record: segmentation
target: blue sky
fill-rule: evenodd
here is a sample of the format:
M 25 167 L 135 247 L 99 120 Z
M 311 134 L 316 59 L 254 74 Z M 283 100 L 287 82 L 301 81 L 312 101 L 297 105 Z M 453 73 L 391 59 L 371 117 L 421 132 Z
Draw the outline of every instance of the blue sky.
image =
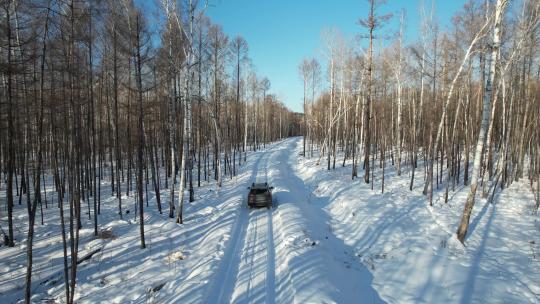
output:
M 277 94 L 290 109 L 301 112 L 303 88 L 298 72 L 298 65 L 304 57 L 322 57 L 322 44 L 321 32 L 326 28 L 337 28 L 348 37 L 366 33 L 364 29 L 357 24 L 358 19 L 367 17 L 369 3 L 365 0 L 225 0 L 211 0 L 207 13 L 213 22 L 222 25 L 224 31 L 231 37 L 241 34 L 249 43 L 249 54 L 259 75 L 268 77 L 271 82 L 271 91 Z M 408 42 L 417 40 L 420 21 L 420 0 L 389 0 L 380 7 L 380 14 L 393 13 L 394 17 L 382 30 L 396 32 L 399 27 L 399 13 L 403 8 L 406 13 L 406 25 L 405 38 Z M 435 15 L 443 30 L 450 26 L 452 17 L 464 4 L 466 0 L 435 0 Z M 427 5 L 431 6 L 431 0 L 424 0 Z

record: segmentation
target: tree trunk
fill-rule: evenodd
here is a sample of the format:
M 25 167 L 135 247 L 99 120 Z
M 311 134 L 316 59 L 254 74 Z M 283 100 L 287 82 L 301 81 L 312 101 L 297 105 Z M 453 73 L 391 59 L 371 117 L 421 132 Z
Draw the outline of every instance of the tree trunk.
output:
M 482 119 L 475 152 L 473 167 L 473 171 L 471 179 L 471 186 L 464 209 L 461 221 L 457 233 L 458 238 L 463 244 L 467 233 L 470 218 L 474 205 L 478 179 L 484 148 L 484 143 L 490 119 L 490 105 L 492 97 L 492 85 L 495 81 L 498 51 L 500 46 L 500 39 L 501 25 L 507 0 L 497 0 L 495 15 L 495 19 L 493 37 L 493 44 L 491 52 L 489 75 L 486 79 L 486 83 L 483 96 Z

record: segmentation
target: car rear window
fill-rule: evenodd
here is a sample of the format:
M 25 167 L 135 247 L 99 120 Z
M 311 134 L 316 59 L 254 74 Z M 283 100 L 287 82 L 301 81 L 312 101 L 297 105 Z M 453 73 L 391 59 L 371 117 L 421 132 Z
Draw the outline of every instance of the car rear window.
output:
M 253 189 L 252 188 L 251 193 L 258 194 L 263 194 L 267 192 L 267 190 L 265 189 Z

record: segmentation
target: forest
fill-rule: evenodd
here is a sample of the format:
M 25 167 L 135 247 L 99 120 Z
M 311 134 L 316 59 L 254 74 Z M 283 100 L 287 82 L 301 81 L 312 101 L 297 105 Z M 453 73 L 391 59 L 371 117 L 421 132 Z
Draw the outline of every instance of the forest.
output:
M 348 159 L 352 161 L 351 178 L 357 178 L 360 164 L 364 181 L 374 187 L 373 176 L 379 173 L 382 177 L 388 160 L 400 176 L 403 165 L 410 167 L 410 191 L 416 184 L 421 184 L 429 204 L 433 206 L 433 188 L 445 190 L 445 203 L 450 192 L 463 183 L 471 188 L 458 234 L 459 240 L 464 241 L 476 191 L 480 190 L 484 198 L 490 195 L 492 200 L 498 188 L 503 189 L 515 181 L 526 178 L 531 186 L 539 179 L 540 169 L 540 104 L 538 99 L 540 80 L 540 67 L 538 59 L 540 4 L 535 1 L 524 1 L 517 15 L 505 20 L 505 9 L 511 1 L 498 1 L 494 3 L 469 1 L 453 19 L 454 27 L 451 32 L 441 32 L 437 24 L 424 9 L 421 30 L 421 41 L 406 46 L 403 41 L 403 27 L 400 28 L 388 47 L 377 47 L 374 37 L 392 16 L 377 14 L 377 1 L 370 1 L 370 13 L 358 23 L 368 31 L 369 46 L 359 54 L 355 46 L 337 31 L 324 32 L 329 88 L 316 95 L 323 79 L 320 62 L 314 58 L 306 58 L 299 65 L 299 71 L 304 83 L 305 135 L 303 152 L 313 156 L 313 148 L 322 146 L 319 161 L 324 158 L 328 171 L 336 167 L 336 152 L 341 151 L 343 156 L 338 161 L 343 167 Z M 419 169 L 419 159 L 426 178 L 420 181 L 415 179 L 415 171 Z M 536 182 L 536 210 L 540 203 L 540 190 Z M 378 186 L 384 193 L 384 177 Z M 403 26 L 403 15 L 397 16 Z
M 530 263 L 525 285 L 531 294 L 523 299 L 518 291 L 502 300 L 529 303 L 540 298 L 540 291 L 533 282 L 538 276 L 538 211 L 540 201 L 540 1 L 469 0 L 453 15 L 450 28 L 440 27 L 431 1 L 419 1 L 418 42 L 405 38 L 406 10 L 385 14 L 386 1 L 366 0 L 367 11 L 358 11 L 357 34 L 353 38 L 334 27 L 322 31 L 321 56 L 307 56 L 296 66 L 303 91 L 302 113 L 294 112 L 273 89 L 269 78 L 259 73 L 250 55 L 249 42 L 240 35 L 230 36 L 206 14 L 213 1 L 191 0 L 2 0 L 0 12 L 0 225 L 2 269 L 0 275 L 0 303 L 48 301 L 66 303 L 102 301 L 148 303 L 242 303 L 311 301 L 340 303 L 407 302 L 412 299 L 395 297 L 396 290 L 383 292 L 376 269 L 391 252 L 373 252 L 372 245 L 351 245 L 351 235 L 339 232 L 339 222 L 350 225 L 340 204 L 362 200 L 364 194 L 354 193 L 338 200 L 341 189 L 360 189 L 376 202 L 388 206 L 397 194 L 419 196 L 403 203 L 431 212 L 426 226 L 445 225 L 440 239 L 428 239 L 450 255 L 476 258 L 478 223 L 484 223 L 483 212 L 494 210 L 506 195 L 528 193 L 514 202 L 526 204 L 524 237 L 524 251 Z M 138 297 L 114 299 L 110 293 L 99 295 L 101 288 L 128 288 L 107 286 L 111 273 L 98 278 L 102 265 L 121 265 L 115 252 L 128 234 L 131 257 L 124 263 L 157 263 L 138 270 L 142 276 L 131 284 L 148 284 Z M 313 258 L 347 260 L 346 273 L 362 284 L 373 281 L 369 289 L 328 293 L 314 282 L 318 275 L 338 286 L 340 270 L 324 271 L 306 261 Z M 245 186 L 260 181 L 274 184 L 275 207 L 267 214 L 245 209 Z M 295 276 L 295 256 L 314 274 L 306 287 L 296 286 L 303 278 Z M 145 271 L 154 271 L 167 256 L 168 273 L 158 280 L 144 278 Z M 459 301 L 438 291 L 413 300 L 422 302 Z M 264 280 L 256 270 L 258 251 L 250 253 L 251 247 L 264 251 Z M 382 215 L 366 207 L 350 207 L 352 217 L 364 210 L 368 219 Z M 479 301 L 483 294 L 465 289 L 463 303 Z M 206 285 L 188 285 L 190 270 Z M 415 229 L 405 239 L 430 234 Z M 321 292 L 319 301 L 307 297 L 309 292 Z M 372 295 L 371 301 L 355 296 L 357 292 Z M 314 211 L 300 204 L 323 204 Z M 265 233 L 255 229 L 261 225 L 269 227 Z M 245 284 L 256 293 L 242 292 Z M 244 265 L 244 255 L 255 261 Z M 202 260 L 217 266 L 207 269 Z M 451 207 L 451 217 L 442 216 Z M 259 289 L 265 298 L 256 298 Z M 351 221 L 353 229 L 362 225 Z

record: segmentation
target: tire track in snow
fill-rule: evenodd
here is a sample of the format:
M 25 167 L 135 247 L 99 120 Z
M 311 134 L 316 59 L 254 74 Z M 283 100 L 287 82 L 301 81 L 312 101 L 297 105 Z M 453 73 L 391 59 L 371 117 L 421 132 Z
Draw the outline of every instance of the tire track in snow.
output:
M 275 303 L 275 256 L 273 234 L 272 214 L 273 210 L 269 210 L 265 213 L 260 210 L 248 211 L 246 205 L 242 203 L 238 217 L 231 234 L 231 244 L 225 253 L 219 270 L 214 280 L 214 285 L 210 290 L 207 303 L 227 303 L 231 302 L 250 303 L 258 303 L 262 302 Z M 252 172 L 252 182 L 267 182 L 267 169 L 269 165 L 269 159 L 273 151 L 280 143 L 263 152 L 259 157 Z
M 247 276 L 250 278 L 246 280 L 247 286 L 237 285 L 243 281 L 242 277 L 246 270 L 242 268 L 242 264 L 239 265 L 239 272 L 237 277 L 234 291 L 232 296 L 239 290 L 245 289 L 241 295 L 239 301 L 244 302 L 248 302 L 252 297 L 252 293 L 254 286 L 252 284 L 254 280 L 254 276 L 256 269 L 254 271 L 254 264 L 255 266 L 257 235 L 258 220 L 257 216 L 255 219 L 255 223 L 252 222 L 250 216 L 250 223 L 251 229 L 247 229 L 250 233 L 249 241 L 242 251 L 244 264 L 249 266 L 249 270 Z M 236 299 L 232 299 L 233 301 Z
M 272 210 L 262 210 L 254 209 L 249 212 L 248 230 L 249 235 L 246 239 L 243 246 L 241 262 L 239 266 L 234 289 L 230 298 L 231 303 L 273 303 L 275 296 L 275 267 L 273 241 L 273 232 L 270 228 L 272 219 L 271 214 Z M 260 162 L 254 182 L 268 182 L 267 177 L 269 162 L 273 147 L 265 153 Z
M 244 236 L 246 235 L 248 214 L 247 209 L 241 207 L 240 213 L 234 226 L 231 236 L 231 241 L 233 242 L 225 253 L 222 260 L 221 265 L 214 280 L 214 286 L 210 293 L 207 303 L 226 303 L 230 302 L 230 298 L 234 289 L 235 279 L 235 274 L 239 269 L 234 267 L 240 263 L 240 255 L 243 244 Z
M 266 303 L 275 303 L 275 249 L 274 245 L 273 222 L 273 209 L 268 210 L 267 221 L 267 259 L 266 290 Z

